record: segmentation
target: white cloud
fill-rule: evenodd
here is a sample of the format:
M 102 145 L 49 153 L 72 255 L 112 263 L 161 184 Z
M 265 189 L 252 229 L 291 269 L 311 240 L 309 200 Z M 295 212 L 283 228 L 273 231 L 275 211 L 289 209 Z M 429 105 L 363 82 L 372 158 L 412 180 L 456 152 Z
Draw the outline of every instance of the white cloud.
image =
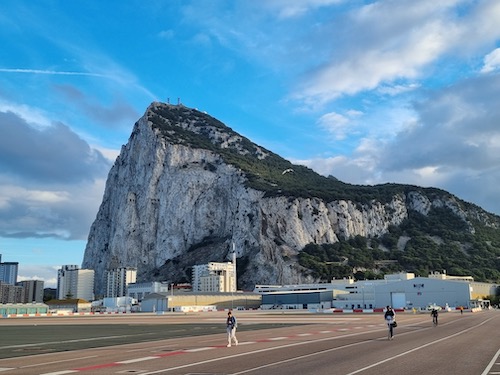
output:
M 28 192 L 24 195 L 25 199 L 32 202 L 37 202 L 42 204 L 46 204 L 68 202 L 70 199 L 70 193 L 63 191 L 49 191 L 33 190 Z
M 31 237 L 35 238 L 51 236 L 66 239 L 81 239 L 87 237 L 89 228 L 97 210 L 104 188 L 104 181 L 112 163 L 99 152 L 92 148 L 68 127 L 57 123 L 50 126 L 33 126 L 15 112 L 0 112 L 0 131 L 3 135 L 0 140 L 0 236 L 24 238 Z
M 92 147 L 99 151 L 102 155 L 106 157 L 109 161 L 114 162 L 118 156 L 121 150 L 117 149 L 105 148 L 98 145 L 92 145 Z
M 334 112 L 330 112 L 322 116 L 318 121 L 319 125 L 329 133 L 334 135 L 335 139 L 340 140 L 344 139 L 347 128 L 349 124 L 349 119 L 344 116 Z
M 373 184 L 378 182 L 374 170 L 375 165 L 373 160 L 368 157 L 360 156 L 359 157 L 335 156 L 336 157 L 322 158 L 317 158 L 305 160 L 292 160 L 293 163 L 304 165 L 325 176 L 333 176 L 344 182 L 356 184 Z
M 0 100 L 0 111 L 5 113 L 10 112 L 15 113 L 19 117 L 25 121 L 31 126 L 45 128 L 51 126 L 52 121 L 48 117 L 45 111 L 33 107 L 26 104 L 21 104 Z
M 379 86 L 378 91 L 379 93 L 394 96 L 415 90 L 421 87 L 421 85 L 416 83 L 411 83 L 403 85 L 401 84 L 389 85 L 383 85 Z
M 96 73 L 83 72 L 59 71 L 50 70 L 34 69 L 24 69 L 14 68 L 10 69 L 4 68 L 0 68 L 0 72 L 9 73 L 17 73 L 34 74 L 57 75 L 67 75 L 82 76 L 105 77 L 104 75 Z
M 500 133 L 498 129 L 500 86 L 500 75 L 490 75 L 468 79 L 435 92 L 414 105 L 414 118 L 408 122 L 408 126 L 398 128 L 396 135 L 385 140 L 367 135 L 360 142 L 354 153 L 348 156 L 301 161 L 323 175 L 332 175 L 346 182 L 358 184 L 372 184 L 390 182 L 437 187 L 444 189 L 467 201 L 474 202 L 491 212 L 500 213 L 500 207 L 498 185 L 495 181 L 500 181 Z
M 337 42 L 337 38 L 331 38 L 331 45 L 323 45 L 332 51 L 328 59 L 309 73 L 294 96 L 308 103 L 326 103 L 345 95 L 354 95 L 360 92 L 374 89 L 383 84 L 390 85 L 397 80 L 413 80 L 421 78 L 424 69 L 454 46 L 462 31 L 447 15 L 448 5 L 439 3 L 432 7 L 421 5 L 426 2 L 381 1 L 363 7 L 354 11 L 348 15 L 346 20 L 338 20 L 322 33 L 335 35 L 335 29 L 339 27 L 338 22 L 342 23 L 341 27 L 346 29 L 341 42 Z M 417 84 L 412 82 L 405 86 Z
M 299 1 L 281 0 L 272 0 L 265 3 L 267 7 L 273 8 L 277 10 L 280 18 L 293 18 L 302 16 L 310 11 L 316 10 L 316 9 L 341 3 L 345 0 L 303 0 Z
M 492 72 L 500 68 L 500 48 L 497 48 L 487 55 L 485 56 L 484 60 L 484 64 L 481 70 L 482 73 L 487 73 Z
M 39 280 L 44 281 L 44 288 L 57 288 L 57 270 L 61 268 L 61 266 L 46 266 L 26 264 L 19 264 L 18 281 L 33 280 Z

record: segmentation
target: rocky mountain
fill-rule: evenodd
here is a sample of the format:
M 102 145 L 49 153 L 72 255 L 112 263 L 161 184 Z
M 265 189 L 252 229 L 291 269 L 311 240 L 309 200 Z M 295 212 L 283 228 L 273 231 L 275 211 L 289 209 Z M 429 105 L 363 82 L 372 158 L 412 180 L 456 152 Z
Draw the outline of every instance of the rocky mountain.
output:
M 138 268 L 138 281 L 158 280 L 172 282 L 190 281 L 191 266 L 202 263 L 229 261 L 233 242 L 237 253 L 238 288 L 252 289 L 255 284 L 275 284 L 317 281 L 319 276 L 299 260 L 300 252 L 308 245 L 334 244 L 361 236 L 368 239 L 378 239 L 404 224 L 413 213 L 426 217 L 436 209 L 445 209 L 462 224 L 460 230 L 474 236 L 478 226 L 499 233 L 500 219 L 441 190 L 394 184 L 363 186 L 345 184 L 332 177 L 324 177 L 303 166 L 294 165 L 270 151 L 258 146 L 207 114 L 184 106 L 154 102 L 135 124 L 131 135 L 109 173 L 102 203 L 90 231 L 82 267 L 94 269 L 96 273 L 96 294 L 102 294 L 105 287 L 105 270 L 128 266 Z

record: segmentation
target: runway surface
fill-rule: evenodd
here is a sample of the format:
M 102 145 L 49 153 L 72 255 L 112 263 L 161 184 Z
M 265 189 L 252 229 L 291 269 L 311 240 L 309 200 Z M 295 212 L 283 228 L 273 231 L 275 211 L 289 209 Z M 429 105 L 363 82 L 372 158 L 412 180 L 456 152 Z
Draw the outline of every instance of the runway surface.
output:
M 395 339 L 387 340 L 387 330 L 382 314 L 348 314 L 342 315 L 283 312 L 237 311 L 239 345 L 227 349 L 224 323 L 226 312 L 160 315 L 142 314 L 114 316 L 0 319 L 0 373 L 9 375 L 120 374 L 304 374 L 373 374 L 390 373 L 419 374 L 470 374 L 489 375 L 500 374 L 500 336 L 497 332 L 500 324 L 500 310 L 475 313 L 440 313 L 440 324 L 434 328 L 429 314 L 402 313 L 397 315 L 398 324 Z

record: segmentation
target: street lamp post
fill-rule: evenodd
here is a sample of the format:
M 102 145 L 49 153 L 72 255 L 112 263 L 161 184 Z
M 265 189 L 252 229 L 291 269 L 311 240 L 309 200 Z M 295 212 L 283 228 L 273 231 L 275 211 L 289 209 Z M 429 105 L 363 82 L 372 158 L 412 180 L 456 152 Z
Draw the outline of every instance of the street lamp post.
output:
M 171 283 L 171 300 L 173 305 L 173 298 L 174 294 L 173 289 L 174 285 L 175 284 Z M 173 313 L 174 309 L 173 306 L 172 304 L 171 310 Z

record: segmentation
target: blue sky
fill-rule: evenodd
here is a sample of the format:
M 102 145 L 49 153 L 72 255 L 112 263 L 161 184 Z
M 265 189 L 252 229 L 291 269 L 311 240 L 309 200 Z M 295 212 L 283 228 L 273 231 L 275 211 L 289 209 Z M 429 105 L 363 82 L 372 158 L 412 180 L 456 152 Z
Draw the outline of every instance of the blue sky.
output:
M 391 0 L 369 1 L 345 0 L 161 0 L 95 1 L 76 2 L 56 0 L 23 1 L 3 0 L 0 21 L 0 251 L 3 261 L 19 261 L 20 279 L 46 279 L 46 286 L 55 286 L 56 270 L 61 264 L 81 264 L 88 232 L 102 199 L 107 174 L 122 145 L 126 143 L 134 124 L 152 101 L 178 102 L 207 112 L 251 140 L 296 163 L 304 164 L 325 175 L 332 175 L 345 182 L 357 184 L 400 183 L 442 188 L 493 213 L 500 214 L 500 2 L 495 0 Z

